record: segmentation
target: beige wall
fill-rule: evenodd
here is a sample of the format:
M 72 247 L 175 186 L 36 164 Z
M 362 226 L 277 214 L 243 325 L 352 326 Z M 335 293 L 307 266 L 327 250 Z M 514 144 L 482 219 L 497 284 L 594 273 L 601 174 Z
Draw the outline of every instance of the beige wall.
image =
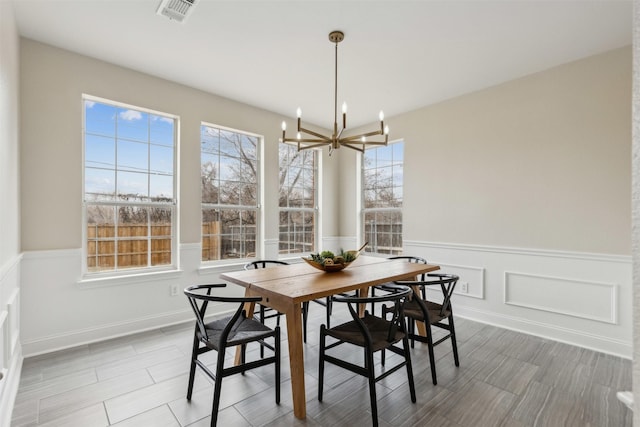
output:
M 1 2 L 0 7 L 0 237 L 0 267 L 20 253 L 20 245 L 19 234 L 20 224 L 18 163 L 18 143 L 19 133 L 18 128 L 19 120 L 18 116 L 19 102 L 18 96 L 19 78 L 18 67 L 19 41 L 11 4 Z
M 629 255 L 631 222 L 631 49 L 627 47 L 585 59 L 389 119 L 394 135 L 405 139 L 404 239 L 411 240 Z
M 22 84 L 21 88 L 23 211 L 22 241 L 24 250 L 81 248 L 82 182 L 82 168 L 81 97 L 84 93 L 180 116 L 180 243 L 198 243 L 200 239 L 200 145 L 199 126 L 202 121 L 260 134 L 265 137 L 264 163 L 265 191 L 264 211 L 266 216 L 265 239 L 277 239 L 278 209 L 278 141 L 282 116 L 214 95 L 29 40 L 23 39 L 21 48 Z M 330 234 L 336 233 L 331 222 L 324 222 L 324 230 Z M 329 212 L 333 209 L 333 199 L 325 198 Z M 327 181 L 324 188 L 332 195 L 332 181 Z M 325 162 L 328 168 L 334 167 L 331 162 Z

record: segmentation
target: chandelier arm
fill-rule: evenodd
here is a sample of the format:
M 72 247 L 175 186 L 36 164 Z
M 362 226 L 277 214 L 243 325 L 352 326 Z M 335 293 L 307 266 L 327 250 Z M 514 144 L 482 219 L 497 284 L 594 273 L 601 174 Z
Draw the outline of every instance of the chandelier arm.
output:
M 356 135 L 354 135 L 342 138 L 341 141 L 350 142 L 360 139 L 363 137 L 368 137 L 373 136 L 382 135 L 383 133 L 379 131 L 371 131 L 373 132 L 364 133 Z
M 304 138 L 300 139 L 290 139 L 295 142 L 311 143 L 315 143 L 330 144 L 331 142 L 324 139 L 310 138 Z
M 364 147 L 362 148 L 358 148 L 360 147 L 353 146 L 349 144 L 340 144 L 346 148 L 349 148 L 353 150 L 358 151 L 362 153 L 364 153 Z M 358 144 L 361 145 L 363 144 Z
M 371 141 L 367 140 L 364 144 L 361 142 L 355 141 L 341 142 L 341 145 L 346 147 L 347 146 L 355 145 L 378 146 L 384 146 L 388 145 L 388 141 Z
M 321 134 L 307 129 L 301 127 L 299 130 L 307 134 L 314 136 L 323 140 L 324 141 L 330 142 L 332 139 Z
M 321 143 L 313 144 L 302 146 L 300 146 L 299 150 L 316 148 L 319 147 L 323 147 L 331 144 L 329 143 L 331 142 L 323 142 Z

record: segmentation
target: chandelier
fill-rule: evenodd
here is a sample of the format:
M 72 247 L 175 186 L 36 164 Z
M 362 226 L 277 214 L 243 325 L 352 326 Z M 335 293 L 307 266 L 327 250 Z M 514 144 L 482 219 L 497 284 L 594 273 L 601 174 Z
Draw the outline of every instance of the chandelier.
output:
M 334 117 L 333 132 L 331 136 L 326 136 L 303 127 L 301 121 L 302 111 L 299 107 L 297 110 L 297 134 L 295 138 L 290 138 L 286 137 L 286 122 L 282 121 L 282 135 L 281 142 L 297 144 L 298 151 L 306 149 L 329 146 L 329 155 L 333 150 L 344 146 L 363 153 L 366 145 L 387 145 L 388 139 L 389 127 L 384 125 L 384 113 L 380 111 L 379 116 L 380 128 L 376 130 L 356 135 L 347 136 L 343 136 L 343 131 L 347 128 L 346 121 L 347 105 L 345 101 L 342 105 L 342 128 L 338 130 L 337 84 L 338 66 L 338 45 L 344 38 L 343 32 L 339 31 L 334 31 L 329 34 L 329 40 L 335 44 L 335 52 Z M 385 140 L 371 140 L 366 138 L 373 137 L 383 135 Z

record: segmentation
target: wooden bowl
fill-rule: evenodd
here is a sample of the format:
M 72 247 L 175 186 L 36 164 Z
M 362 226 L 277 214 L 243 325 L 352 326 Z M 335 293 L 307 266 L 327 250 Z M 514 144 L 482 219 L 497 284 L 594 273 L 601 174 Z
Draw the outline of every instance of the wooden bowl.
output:
M 312 260 L 302 257 L 302 258 L 306 263 L 319 270 L 327 272 L 335 272 L 343 270 L 345 268 L 351 264 L 351 262 L 342 264 L 323 265 Z

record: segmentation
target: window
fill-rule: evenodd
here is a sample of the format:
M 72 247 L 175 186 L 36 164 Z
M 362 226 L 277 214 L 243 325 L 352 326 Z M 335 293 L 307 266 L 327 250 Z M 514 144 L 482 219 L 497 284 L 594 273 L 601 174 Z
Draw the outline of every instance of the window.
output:
M 306 150 L 298 151 L 296 147 L 288 144 L 280 143 L 279 150 L 279 205 L 280 209 L 279 230 L 279 254 L 289 254 L 315 251 L 316 215 L 316 163 L 317 154 L 315 150 Z
M 363 235 L 368 244 L 366 251 L 383 254 L 396 255 L 402 253 L 402 212 L 403 190 L 403 142 L 402 141 L 384 146 L 366 150 L 363 156 L 362 174 L 363 204 Z
M 259 212 L 259 165 L 258 150 L 261 137 L 238 131 L 223 128 L 212 125 L 201 124 L 201 179 L 202 223 L 202 261 L 211 261 L 255 257 L 257 249 L 256 242 Z
M 84 124 L 84 198 L 86 269 L 87 273 L 108 272 L 175 265 L 175 237 L 176 187 L 175 158 L 177 117 L 92 97 L 83 96 Z

